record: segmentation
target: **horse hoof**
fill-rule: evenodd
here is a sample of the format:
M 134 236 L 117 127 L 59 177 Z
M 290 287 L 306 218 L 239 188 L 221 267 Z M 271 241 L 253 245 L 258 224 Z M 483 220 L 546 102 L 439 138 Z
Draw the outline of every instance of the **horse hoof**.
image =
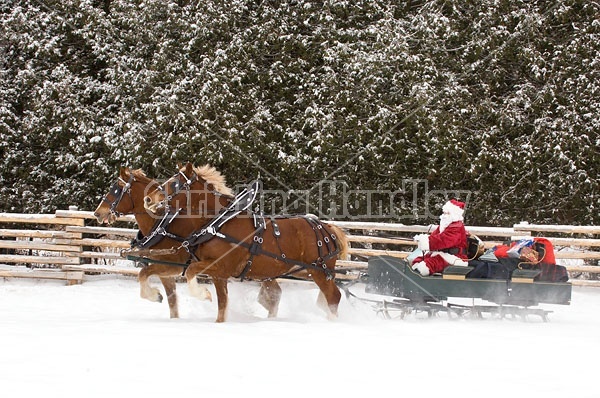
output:
M 140 295 L 141 298 L 148 300 L 152 302 L 156 302 L 161 303 L 163 299 L 163 298 L 162 294 L 157 290 L 159 289 L 153 289 L 149 291 L 142 291 Z
M 338 314 L 337 307 L 333 307 L 335 308 L 330 308 L 330 310 L 327 314 L 327 319 L 331 321 L 338 319 Z
M 199 299 L 199 300 L 212 302 L 212 296 L 209 290 L 205 288 L 204 288 L 193 291 L 195 292 L 192 294 Z

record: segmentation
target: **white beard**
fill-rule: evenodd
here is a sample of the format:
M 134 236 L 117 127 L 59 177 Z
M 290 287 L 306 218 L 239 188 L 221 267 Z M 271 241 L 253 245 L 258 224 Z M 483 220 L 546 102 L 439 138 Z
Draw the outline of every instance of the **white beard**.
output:
M 452 215 L 448 214 L 442 214 L 440 217 L 440 224 L 439 226 L 440 232 L 443 232 L 446 228 L 449 225 L 453 222 L 453 218 Z

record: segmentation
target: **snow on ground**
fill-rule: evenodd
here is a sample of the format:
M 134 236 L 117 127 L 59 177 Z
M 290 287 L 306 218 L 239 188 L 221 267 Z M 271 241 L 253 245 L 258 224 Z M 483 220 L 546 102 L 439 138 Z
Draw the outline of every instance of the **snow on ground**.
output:
M 60 281 L 0 280 L 0 389 L 3 397 L 173 397 L 177 396 L 216 397 L 387 397 L 391 396 L 446 397 L 508 397 L 529 395 L 549 397 L 597 397 L 596 361 L 600 354 L 598 335 L 600 331 L 600 289 L 574 287 L 572 305 L 544 307 L 553 311 L 547 324 L 533 318 L 527 322 L 503 319 L 471 319 L 449 320 L 445 315 L 430 320 L 423 316 L 412 316 L 404 320 L 383 320 L 366 304 L 342 298 L 339 320 L 328 321 L 316 304 L 317 291 L 313 285 L 290 283 L 284 285 L 279 319 L 266 319 L 266 312 L 256 301 L 259 286 L 250 282 L 230 282 L 230 309 L 228 323 L 215 324 L 216 302 L 201 302 L 189 297 L 185 283 L 178 285 L 181 319 L 169 320 L 167 304 L 153 303 L 140 298 L 136 280 L 111 276 L 88 279 L 82 285 L 66 286 Z

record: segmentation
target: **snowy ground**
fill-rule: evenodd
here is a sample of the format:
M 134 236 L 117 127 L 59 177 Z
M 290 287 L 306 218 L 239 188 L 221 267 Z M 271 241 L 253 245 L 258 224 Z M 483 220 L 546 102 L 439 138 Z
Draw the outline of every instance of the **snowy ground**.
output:
M 521 397 L 530 395 L 548 397 L 598 397 L 597 360 L 600 356 L 599 331 L 600 288 L 574 288 L 572 306 L 545 306 L 553 311 L 549 323 L 490 319 L 448 320 L 445 316 L 433 319 L 418 316 L 403 320 L 382 320 L 366 305 L 342 299 L 339 320 L 329 322 L 315 304 L 317 292 L 311 285 L 285 284 L 278 320 L 266 320 L 266 312 L 255 302 L 259 287 L 252 283 L 230 282 L 231 304 L 228 323 L 215 324 L 216 303 L 200 302 L 189 297 L 185 284 L 178 285 L 181 319 L 169 320 L 167 304 L 152 303 L 138 298 L 138 284 L 134 279 L 110 277 L 95 277 L 77 286 L 66 286 L 59 281 L 0 280 L 0 389 L 3 397 L 174 397 L 178 396 L 213 397 L 418 397 Z

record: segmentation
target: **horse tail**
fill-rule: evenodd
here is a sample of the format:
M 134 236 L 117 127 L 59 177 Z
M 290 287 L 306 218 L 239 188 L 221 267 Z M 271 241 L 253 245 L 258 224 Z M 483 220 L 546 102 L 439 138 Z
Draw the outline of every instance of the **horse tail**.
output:
M 337 244 L 340 251 L 338 254 L 338 259 L 344 260 L 348 258 L 349 254 L 349 242 L 346 234 L 340 227 L 330 224 L 326 224 L 329 228 L 335 235 Z

